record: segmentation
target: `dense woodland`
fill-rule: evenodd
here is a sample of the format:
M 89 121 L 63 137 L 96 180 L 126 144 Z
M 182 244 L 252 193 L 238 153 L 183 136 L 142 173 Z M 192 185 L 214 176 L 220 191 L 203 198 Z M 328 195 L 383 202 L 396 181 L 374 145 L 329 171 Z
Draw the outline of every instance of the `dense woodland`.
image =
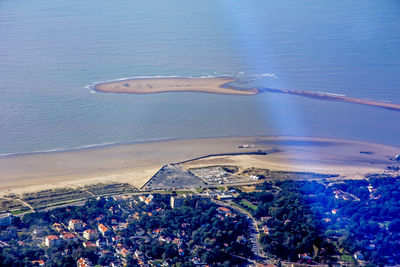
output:
M 374 175 L 365 180 L 349 180 L 332 183 L 325 181 L 288 181 L 266 182 L 258 186 L 259 191 L 250 193 L 241 193 L 239 197 L 235 199 L 236 203 L 250 212 L 266 226 L 269 230 L 268 234 L 262 234 L 260 241 L 265 252 L 269 255 L 283 259 L 298 260 L 300 254 L 308 253 L 315 261 L 326 263 L 337 261 L 337 258 L 355 263 L 353 255 L 358 252 L 363 255 L 364 259 L 368 262 L 379 265 L 400 263 L 400 179 Z

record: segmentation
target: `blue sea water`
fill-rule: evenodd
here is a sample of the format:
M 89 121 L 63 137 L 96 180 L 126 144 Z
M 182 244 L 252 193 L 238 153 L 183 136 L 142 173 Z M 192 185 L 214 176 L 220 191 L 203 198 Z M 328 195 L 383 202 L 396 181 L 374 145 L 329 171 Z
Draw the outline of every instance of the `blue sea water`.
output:
M 85 1 L 41 0 L 10 1 L 4 0 L 0 2 L 0 154 L 69 149 L 113 143 L 125 143 L 157 139 L 249 135 L 294 135 L 345 138 L 400 146 L 400 112 L 365 106 L 268 93 L 251 96 L 229 96 L 194 93 L 172 93 L 149 95 L 134 95 L 93 93 L 88 85 L 101 81 L 140 76 L 213 76 L 228 75 L 237 77 L 251 86 L 308 90 L 344 94 L 349 96 L 400 103 L 400 4 L 398 0 L 308 1 L 266 0 L 244 1 L 173 1 L 89 0 Z

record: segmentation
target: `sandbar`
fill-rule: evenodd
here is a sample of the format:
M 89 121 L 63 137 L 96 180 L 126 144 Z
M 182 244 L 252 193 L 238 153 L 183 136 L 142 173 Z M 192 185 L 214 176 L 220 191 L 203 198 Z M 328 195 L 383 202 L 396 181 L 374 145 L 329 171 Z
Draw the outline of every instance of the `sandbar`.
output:
M 103 92 L 114 93 L 146 94 L 170 92 L 194 92 L 218 94 L 233 95 L 253 95 L 258 93 L 257 89 L 241 90 L 229 85 L 229 84 L 238 80 L 236 78 L 228 77 L 193 78 L 177 78 L 139 78 L 131 79 L 100 83 L 94 86 L 95 90 Z
M 276 148 L 282 152 L 265 155 L 247 155 L 216 158 L 210 158 L 188 163 L 186 167 L 221 164 L 236 164 L 242 167 L 250 167 L 267 168 L 272 170 L 303 171 L 315 172 L 327 174 L 339 174 L 341 178 L 362 179 L 366 173 L 383 173 L 388 165 L 400 164 L 390 159 L 399 154 L 400 148 L 355 141 L 305 137 L 281 137 L 268 136 L 264 137 L 228 137 L 173 140 L 145 142 L 132 144 L 107 146 L 98 148 L 71 151 L 0 157 L 0 195 L 15 193 L 31 192 L 62 187 L 75 187 L 98 183 L 117 182 L 125 182 L 139 188 L 145 184 L 162 166 L 212 154 L 248 152 Z M 239 145 L 250 144 L 245 148 L 239 148 Z M 365 154 L 360 151 L 369 151 L 374 153 Z
M 257 88 L 245 89 L 236 87 L 230 84 L 237 81 L 237 78 L 229 77 L 208 77 L 204 78 L 184 77 L 176 77 L 156 78 L 138 78 L 99 83 L 94 86 L 94 89 L 101 92 L 114 93 L 147 94 L 174 92 L 192 92 L 218 94 L 231 95 L 253 95 L 264 92 L 291 94 L 316 99 L 343 102 L 366 105 L 398 111 L 400 111 L 400 104 L 374 100 L 349 97 L 342 95 L 320 92 L 297 90 L 266 88 Z

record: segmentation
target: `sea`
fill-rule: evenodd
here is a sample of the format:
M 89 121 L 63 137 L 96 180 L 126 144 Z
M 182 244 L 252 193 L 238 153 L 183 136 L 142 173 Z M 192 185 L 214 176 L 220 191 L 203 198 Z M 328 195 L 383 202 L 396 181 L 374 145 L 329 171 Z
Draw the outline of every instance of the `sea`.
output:
M 326 0 L 304 1 L 272 0 L 235 1 L 217 0 L 187 1 L 77 0 L 0 0 L 0 156 L 38 152 L 57 151 L 156 140 L 205 137 L 271 135 L 312 136 L 358 140 L 400 147 L 400 112 L 375 107 L 305 98 L 300 96 L 266 93 L 250 96 L 235 96 L 198 93 L 167 93 L 144 95 L 101 93 L 92 90 L 94 83 L 137 77 L 201 77 L 232 76 L 239 79 L 236 85 L 243 88 L 258 87 L 297 89 L 346 95 L 351 97 L 400 103 L 400 2 L 396 0 Z

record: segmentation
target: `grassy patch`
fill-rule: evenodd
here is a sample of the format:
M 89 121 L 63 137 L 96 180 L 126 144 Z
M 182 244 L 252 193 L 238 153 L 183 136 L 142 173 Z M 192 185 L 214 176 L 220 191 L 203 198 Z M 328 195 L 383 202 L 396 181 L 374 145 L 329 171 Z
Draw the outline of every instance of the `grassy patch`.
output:
M 70 188 L 61 188 L 59 189 L 46 190 L 33 193 L 26 193 L 22 195 L 21 199 L 33 206 L 34 208 L 38 207 L 42 207 L 49 206 L 55 203 L 66 202 L 74 200 L 83 199 L 91 197 L 89 193 L 78 189 Z
M 90 185 L 83 188 L 93 194 L 98 196 L 102 195 L 113 194 L 120 194 L 138 192 L 137 188 L 136 188 L 131 185 L 127 183 L 100 183 L 98 184 Z
M 176 191 L 175 190 L 176 194 L 181 195 L 185 194 L 188 195 L 192 195 L 193 193 L 193 191 L 189 191 L 185 190 L 187 191 Z
M 0 198 L 0 211 L 16 210 L 23 209 L 25 206 L 20 202 L 14 199 L 6 199 Z
M 196 191 L 200 194 L 206 189 L 204 188 L 196 188 Z
M 240 204 L 248 208 L 249 209 L 253 210 L 254 212 L 257 208 L 257 206 L 253 204 L 246 200 L 242 200 L 241 199 Z
M 12 211 L 10 212 L 14 215 L 22 214 L 23 213 L 30 212 L 30 209 L 25 209 L 27 210 L 18 210 Z
M 252 185 L 248 186 L 243 186 L 239 187 L 241 191 L 248 193 L 254 192 L 256 191 L 260 191 L 256 189 L 256 186 Z
M 350 255 L 342 255 L 341 258 L 341 260 L 346 261 L 344 262 L 354 263 L 354 260 L 352 256 Z
M 248 177 L 254 175 L 254 176 L 258 176 L 264 178 L 269 174 L 269 170 L 268 169 L 264 169 L 251 167 L 251 168 L 244 169 L 240 174 Z

